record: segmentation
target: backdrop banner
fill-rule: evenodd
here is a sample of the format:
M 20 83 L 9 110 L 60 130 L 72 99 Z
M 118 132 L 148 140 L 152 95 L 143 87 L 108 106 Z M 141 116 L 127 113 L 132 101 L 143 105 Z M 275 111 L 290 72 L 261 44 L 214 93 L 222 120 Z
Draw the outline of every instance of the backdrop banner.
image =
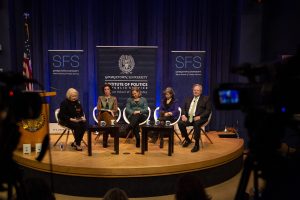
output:
M 48 62 L 50 71 L 49 76 L 50 74 L 50 88 L 52 91 L 56 91 L 56 96 L 50 98 L 50 122 L 56 122 L 54 112 L 56 108 L 59 108 L 60 104 L 66 97 L 65 95 L 67 90 L 71 87 L 79 91 L 79 97 L 83 105 L 84 105 L 82 101 L 83 97 L 83 88 L 84 90 L 83 83 L 85 79 L 83 76 L 83 50 L 48 50 Z
M 132 87 L 136 86 L 140 88 L 142 92 L 142 96 L 146 98 L 151 109 L 155 109 L 156 91 L 156 68 L 157 46 L 96 46 L 97 54 L 97 74 L 98 96 L 103 95 L 102 87 L 105 83 L 109 83 L 112 87 L 112 95 L 117 97 L 120 109 L 123 109 L 126 105 L 126 101 L 131 95 L 130 91 Z
M 182 105 L 185 98 L 192 95 L 192 85 L 198 83 L 203 84 L 204 79 L 205 65 L 205 57 L 206 51 L 171 51 L 171 70 L 172 70 L 170 74 L 171 78 L 171 85 L 175 91 L 176 97 L 179 101 L 180 105 Z

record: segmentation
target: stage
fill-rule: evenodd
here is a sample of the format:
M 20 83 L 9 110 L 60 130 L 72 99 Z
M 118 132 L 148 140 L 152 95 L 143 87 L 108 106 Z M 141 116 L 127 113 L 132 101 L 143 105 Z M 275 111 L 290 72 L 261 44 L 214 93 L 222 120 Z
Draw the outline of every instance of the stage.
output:
M 242 169 L 243 158 L 244 140 L 235 138 L 219 138 L 220 132 L 212 132 L 207 133 L 213 142 L 213 145 L 202 135 L 204 145 L 199 152 L 191 153 L 193 144 L 186 148 L 182 148 L 179 141 L 175 136 L 174 154 L 168 157 L 168 143 L 166 138 L 163 150 L 159 148 L 159 140 L 156 144 L 148 143 L 148 150 L 142 156 L 140 148 L 136 148 L 134 139 L 130 139 L 130 143 L 124 143 L 125 139 L 120 137 L 120 150 L 119 155 L 114 154 L 113 142 L 113 138 L 109 138 L 109 148 L 102 148 L 102 135 L 100 141 L 94 141 L 95 135 L 92 136 L 92 146 L 93 152 L 92 156 L 88 156 L 87 148 L 82 144 L 83 148 L 82 152 L 73 150 L 70 144 L 73 140 L 72 136 L 69 137 L 68 145 L 62 152 L 58 146 L 52 147 L 59 135 L 51 135 L 51 149 L 41 163 L 35 160 L 36 155 L 34 151 L 29 155 L 25 154 L 20 150 L 16 151 L 14 156 L 17 163 L 21 165 L 25 176 L 38 176 L 44 178 L 50 182 L 52 178 L 55 193 L 78 196 L 93 197 L 102 197 L 107 190 L 113 187 L 118 187 L 122 188 L 127 192 L 129 197 L 145 197 L 167 195 L 174 193 L 176 181 L 181 174 L 188 173 L 192 173 L 200 175 L 206 187 L 212 186 L 227 180 L 237 174 Z M 88 141 L 86 135 L 84 140 Z M 66 141 L 64 137 L 62 141 Z M 52 166 L 50 161 L 52 158 Z

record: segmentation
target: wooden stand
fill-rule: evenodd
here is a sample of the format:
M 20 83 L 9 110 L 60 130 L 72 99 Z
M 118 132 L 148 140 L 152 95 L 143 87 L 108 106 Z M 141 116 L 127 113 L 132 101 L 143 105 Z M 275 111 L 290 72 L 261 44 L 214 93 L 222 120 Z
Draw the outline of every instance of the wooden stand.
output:
M 40 115 L 37 119 L 23 120 L 21 121 L 19 125 L 20 137 L 18 148 L 23 148 L 23 144 L 31 144 L 31 148 L 35 148 L 35 144 L 38 143 L 42 143 L 43 140 L 45 136 L 49 131 L 49 106 L 48 102 L 44 101 L 42 105 L 41 113 Z M 41 92 L 40 95 L 42 97 L 46 97 L 55 96 L 57 92 Z

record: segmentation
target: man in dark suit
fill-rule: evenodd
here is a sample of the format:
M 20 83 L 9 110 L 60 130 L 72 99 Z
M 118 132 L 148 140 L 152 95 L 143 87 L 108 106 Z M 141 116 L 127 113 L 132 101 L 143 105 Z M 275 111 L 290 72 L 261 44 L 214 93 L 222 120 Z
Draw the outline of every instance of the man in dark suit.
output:
M 212 107 L 210 99 L 208 96 L 203 96 L 202 93 L 203 88 L 201 84 L 197 84 L 193 85 L 193 96 L 191 97 L 186 98 L 186 99 L 182 108 L 182 114 L 181 119 L 178 123 L 178 125 L 182 135 L 185 139 L 185 141 L 182 146 L 187 147 L 191 144 L 191 140 L 189 139 L 188 134 L 186 128 L 188 126 L 193 126 L 194 130 L 194 133 L 195 145 L 191 151 L 191 152 L 195 152 L 199 151 L 200 146 L 199 148 L 200 130 L 202 125 L 207 121 L 212 110 Z

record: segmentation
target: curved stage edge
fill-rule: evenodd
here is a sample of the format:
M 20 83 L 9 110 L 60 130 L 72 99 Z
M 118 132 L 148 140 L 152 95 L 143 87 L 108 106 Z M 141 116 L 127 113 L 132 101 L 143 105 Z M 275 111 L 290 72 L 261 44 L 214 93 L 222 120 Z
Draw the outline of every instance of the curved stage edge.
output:
M 34 152 L 29 155 L 21 153 L 23 151 L 16 151 L 14 157 L 16 161 L 21 167 L 24 173 L 24 177 L 41 177 L 53 185 L 55 193 L 77 196 L 94 197 L 102 197 L 106 191 L 113 187 L 118 187 L 124 189 L 127 193 L 129 197 L 150 197 L 174 194 L 176 182 L 179 176 L 183 174 L 195 174 L 200 176 L 206 188 L 223 182 L 229 179 L 235 175 L 242 169 L 243 163 L 243 154 L 244 142 L 242 139 L 230 138 L 218 138 L 219 132 L 211 132 L 207 135 L 213 140 L 213 145 L 202 135 L 204 146 L 199 152 L 191 153 L 190 151 L 193 145 L 183 149 L 175 140 L 174 153 L 172 156 L 167 156 L 167 140 L 163 149 L 158 148 L 159 144 L 153 144 L 149 143 L 149 150 L 143 155 L 139 154 L 139 149 L 135 148 L 134 141 L 129 144 L 125 144 L 123 139 L 120 139 L 120 155 L 112 154 L 113 150 L 113 139 L 108 140 L 110 145 L 107 149 L 101 147 L 101 142 L 93 142 L 93 156 L 88 156 L 86 148 L 81 152 L 74 151 L 69 145 L 64 151 L 60 151 L 58 147 L 52 147 L 41 163 L 35 160 L 36 156 Z M 57 137 L 56 135 L 51 135 L 51 146 Z

